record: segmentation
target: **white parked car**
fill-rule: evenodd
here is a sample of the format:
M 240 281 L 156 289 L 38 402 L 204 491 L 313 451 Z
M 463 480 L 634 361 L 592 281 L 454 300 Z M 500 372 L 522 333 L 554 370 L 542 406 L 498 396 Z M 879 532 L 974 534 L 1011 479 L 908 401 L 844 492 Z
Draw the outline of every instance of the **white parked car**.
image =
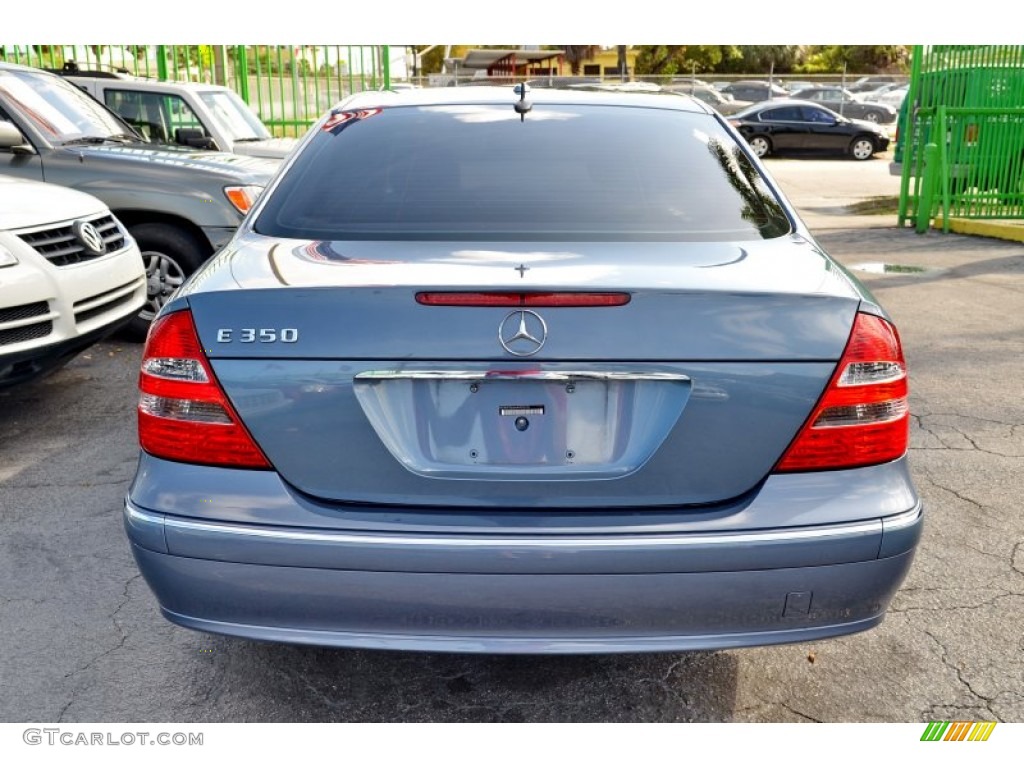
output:
M 146 300 L 146 277 L 141 255 L 133 239 L 103 203 L 90 195 L 59 186 L 0 175 L 0 386 L 9 386 L 45 374 L 134 318 Z

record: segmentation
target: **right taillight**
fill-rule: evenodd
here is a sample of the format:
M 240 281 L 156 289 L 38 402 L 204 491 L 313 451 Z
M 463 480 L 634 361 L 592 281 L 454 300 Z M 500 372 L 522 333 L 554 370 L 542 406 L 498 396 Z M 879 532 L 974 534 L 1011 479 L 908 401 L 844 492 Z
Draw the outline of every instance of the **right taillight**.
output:
M 139 440 L 144 451 L 158 457 L 183 462 L 243 468 L 269 468 L 269 463 L 239 419 L 216 378 L 201 346 L 189 310 L 169 314 L 157 320 L 151 329 L 144 350 L 139 382 L 140 396 L 138 410 Z
M 787 472 L 850 468 L 880 463 L 900 458 L 907 450 L 909 431 L 908 389 L 905 362 L 898 335 L 894 327 L 882 318 L 859 312 L 842 358 L 824 394 L 812 414 L 775 468 L 776 472 Z

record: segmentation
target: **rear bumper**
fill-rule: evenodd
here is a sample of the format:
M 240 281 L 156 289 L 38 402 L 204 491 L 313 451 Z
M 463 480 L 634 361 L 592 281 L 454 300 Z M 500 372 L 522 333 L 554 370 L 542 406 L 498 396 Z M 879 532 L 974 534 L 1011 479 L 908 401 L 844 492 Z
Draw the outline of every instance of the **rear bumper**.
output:
M 865 630 L 877 624 L 909 568 L 922 526 L 921 507 L 900 515 L 854 523 L 792 529 L 697 535 L 499 537 L 348 533 L 217 523 L 148 512 L 126 503 L 125 521 L 134 554 L 167 619 L 193 629 L 254 639 L 331 646 L 492 653 L 586 653 L 711 649 L 807 641 Z

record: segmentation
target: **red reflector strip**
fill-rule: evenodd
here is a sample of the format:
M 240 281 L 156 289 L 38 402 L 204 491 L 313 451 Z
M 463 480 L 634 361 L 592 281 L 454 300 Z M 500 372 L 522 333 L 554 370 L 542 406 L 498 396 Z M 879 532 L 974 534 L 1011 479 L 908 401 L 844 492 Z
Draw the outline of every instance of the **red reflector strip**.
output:
M 141 448 L 148 453 L 161 458 L 188 463 L 243 468 L 261 469 L 270 467 L 269 463 L 241 426 L 236 424 L 211 424 L 189 423 L 174 419 L 154 416 L 141 410 L 137 413 Z
M 416 294 L 417 302 L 424 305 L 437 306 L 509 306 L 556 307 L 621 306 L 629 303 L 631 296 L 627 293 L 536 292 L 529 293 L 509 292 L 421 292 Z
M 881 463 L 897 459 L 905 453 L 909 435 L 909 415 L 905 414 L 896 420 L 852 426 L 818 427 L 807 430 L 802 436 L 798 444 L 791 448 L 784 459 L 775 470 L 780 472 L 851 468 Z

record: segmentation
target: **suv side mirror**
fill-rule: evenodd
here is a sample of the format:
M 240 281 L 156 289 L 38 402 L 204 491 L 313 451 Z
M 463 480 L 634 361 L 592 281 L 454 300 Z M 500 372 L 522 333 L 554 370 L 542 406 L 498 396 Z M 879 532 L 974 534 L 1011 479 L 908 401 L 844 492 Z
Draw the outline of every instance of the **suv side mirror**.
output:
M 0 120 L 0 150 L 9 150 L 16 154 L 35 154 L 34 148 L 29 144 L 26 141 L 20 130 L 12 122 Z
M 201 129 L 189 128 L 179 128 L 175 130 L 175 143 L 199 149 L 219 150 L 216 140 L 211 137 L 204 134 Z

